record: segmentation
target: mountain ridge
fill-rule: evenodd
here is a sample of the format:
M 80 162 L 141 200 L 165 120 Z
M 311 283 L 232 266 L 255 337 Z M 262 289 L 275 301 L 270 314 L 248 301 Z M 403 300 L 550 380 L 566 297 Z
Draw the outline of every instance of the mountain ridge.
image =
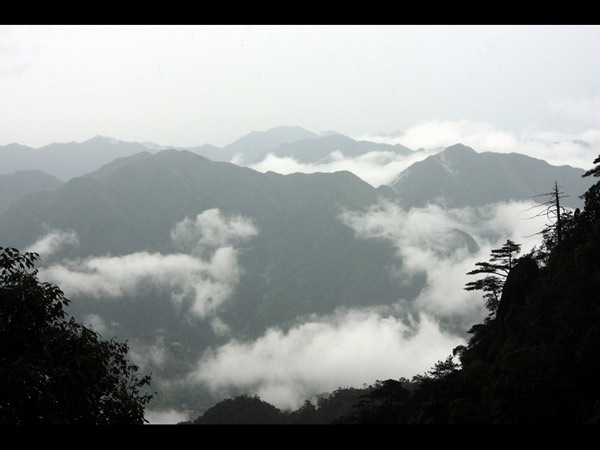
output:
M 531 200 L 536 196 L 548 192 L 556 181 L 565 187 L 565 194 L 569 196 L 565 201 L 565 206 L 580 207 L 583 201 L 578 197 L 590 187 L 592 181 L 582 177 L 584 170 L 567 166 L 553 166 L 544 160 L 517 153 L 478 152 L 462 144 L 456 144 L 413 164 L 403 171 L 391 185 L 403 204 L 409 206 L 423 206 L 432 202 L 448 207 L 478 206 L 508 200 Z
M 404 256 L 399 257 L 399 248 L 386 236 L 365 238 L 339 217 L 343 211 L 369 212 L 382 207 L 381 201 L 410 210 L 436 201 L 441 192 L 446 198 L 442 205 L 458 208 L 464 191 L 482 191 L 463 201 L 508 201 L 516 191 L 520 199 L 531 200 L 532 186 L 528 184 L 535 171 L 546 172 L 539 176 L 542 193 L 550 189 L 558 169 L 523 155 L 495 154 L 487 156 L 460 144 L 410 166 L 399 181 L 413 178 L 408 185 L 429 198 L 411 197 L 405 185 L 373 187 L 351 172 L 278 174 L 274 172 L 264 173 L 226 161 L 214 161 L 189 150 L 168 149 L 155 152 L 147 150 L 113 160 L 83 175 L 71 178 L 55 191 L 40 191 L 16 201 L 0 218 L 0 244 L 25 249 L 50 231 L 72 232 L 77 238 L 77 245 L 65 245 L 43 259 L 44 268 L 59 267 L 63 272 L 90 281 L 98 274 L 86 263 L 116 265 L 138 261 L 130 267 L 142 272 L 152 262 L 159 262 L 160 271 L 144 277 L 135 290 L 106 298 L 77 293 L 70 306 L 75 317 L 99 316 L 109 327 L 107 333 L 118 332 L 122 338 L 148 346 L 163 338 L 167 350 L 164 365 L 149 363 L 158 380 L 169 380 L 191 371 L 203 350 L 226 344 L 229 337 L 244 340 L 258 339 L 269 327 L 287 331 L 310 315 L 327 316 L 342 308 L 374 309 L 400 305 L 396 315 L 417 313 L 416 301 L 427 285 L 427 272 L 400 278 Z M 198 249 L 188 240 L 183 248 L 172 237 L 177 227 L 191 227 L 199 222 L 203 228 L 199 231 L 234 230 L 250 225 L 256 229 L 240 246 L 217 240 L 219 255 L 231 255 L 220 262 L 208 247 Z M 179 276 L 195 266 L 211 268 L 194 273 L 196 283 L 208 280 L 202 289 L 223 288 L 229 297 L 216 309 L 218 316 L 198 316 Z M 478 243 L 462 229 L 442 230 L 447 256 L 458 249 L 462 255 L 476 253 Z M 211 278 L 225 272 L 227 268 L 240 269 L 232 275 L 233 282 L 226 286 Z M 174 278 L 166 285 L 153 282 L 165 272 Z M 173 260 L 186 262 L 170 273 L 165 264 Z M 569 180 L 581 180 L 581 171 L 569 171 Z M 110 278 L 99 285 L 103 288 L 118 288 Z M 499 189 L 492 181 L 512 186 L 510 190 Z M 453 331 L 456 323 L 440 324 Z M 527 167 L 518 170 L 521 160 Z

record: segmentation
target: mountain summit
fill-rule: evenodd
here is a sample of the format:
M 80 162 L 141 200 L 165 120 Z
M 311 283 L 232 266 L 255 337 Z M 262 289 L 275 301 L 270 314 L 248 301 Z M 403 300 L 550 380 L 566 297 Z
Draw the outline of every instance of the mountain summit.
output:
M 417 206 L 424 206 L 428 203 L 435 203 L 449 207 L 480 206 L 501 201 L 516 200 L 530 200 L 535 196 L 548 192 L 556 180 L 565 190 L 565 206 L 579 207 L 582 203 L 578 196 L 589 188 L 591 181 L 582 177 L 584 170 L 567 166 L 553 166 L 542 160 L 515 153 L 507 153 L 477 152 L 471 148 L 462 144 L 456 144 L 411 166 L 401 173 L 391 186 L 397 193 L 402 204 L 408 207 Z

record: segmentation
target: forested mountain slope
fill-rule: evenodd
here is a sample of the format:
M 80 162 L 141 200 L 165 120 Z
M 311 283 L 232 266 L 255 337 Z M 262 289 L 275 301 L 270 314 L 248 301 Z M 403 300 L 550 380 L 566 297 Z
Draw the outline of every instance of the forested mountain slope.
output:
M 447 207 L 479 206 L 500 201 L 517 200 L 531 200 L 536 196 L 547 192 L 556 180 L 563 188 L 566 197 L 564 206 L 579 207 L 583 204 L 578 197 L 591 186 L 590 180 L 581 177 L 585 170 L 566 166 L 553 166 L 542 160 L 515 153 L 510 154 L 486 152 L 479 153 L 467 146 L 457 144 L 410 166 L 390 185 L 398 194 L 399 201 L 407 207 L 423 206 L 432 202 Z
M 319 415 L 327 411 L 327 399 L 336 399 L 345 394 L 354 400 L 336 419 L 327 423 L 360 424 L 499 424 L 539 425 L 600 424 L 600 388 L 597 382 L 597 375 L 600 369 L 600 254 L 600 181 L 583 194 L 584 208 L 566 215 L 547 230 L 543 246 L 513 261 L 503 288 L 498 309 L 492 310 L 484 322 L 471 327 L 469 344 L 455 348 L 453 354 L 424 374 L 416 374 L 411 381 L 405 379 L 378 381 L 361 391 L 341 388 L 315 405 L 308 400 L 300 409 L 288 413 L 272 410 L 269 417 L 261 416 L 264 423 L 325 423 Z M 192 423 L 211 423 L 215 416 L 223 423 L 253 423 L 269 406 L 257 398 L 240 397 L 217 404 Z M 228 411 L 236 402 L 246 404 L 242 418 Z M 588 175 L 600 174 L 598 167 Z
M 25 196 L 34 193 L 44 190 L 54 190 L 59 188 L 64 183 L 55 177 L 38 170 L 26 170 L 24 171 L 18 171 L 11 174 L 0 175 L 0 214 L 6 210 L 10 206 Z

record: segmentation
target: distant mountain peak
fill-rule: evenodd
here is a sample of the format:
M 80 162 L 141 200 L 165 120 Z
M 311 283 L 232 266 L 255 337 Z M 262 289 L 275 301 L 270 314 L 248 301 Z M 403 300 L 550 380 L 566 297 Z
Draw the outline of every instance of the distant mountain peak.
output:
M 262 140 L 263 138 L 271 139 L 275 139 L 277 143 L 290 142 L 307 137 L 318 137 L 318 134 L 312 132 L 304 129 L 298 126 L 287 126 L 283 125 L 269 129 L 265 131 L 253 131 L 237 140 L 232 144 L 230 146 L 240 142 L 246 142 L 258 138 Z
M 581 177 L 583 170 L 565 166 L 552 166 L 545 161 L 516 153 L 478 152 L 471 148 L 462 144 L 455 144 L 408 167 L 395 179 L 391 186 L 399 195 L 403 204 L 411 206 L 421 206 L 433 202 L 449 207 L 480 206 L 500 201 L 517 200 L 531 200 L 534 196 L 547 191 L 555 180 L 559 180 L 573 201 L 567 204 L 571 207 L 579 207 L 578 196 L 589 188 L 589 182 Z
M 456 155 L 473 155 L 478 153 L 473 149 L 461 143 L 458 143 L 451 146 L 447 147 L 446 147 L 442 153 Z
M 107 142 L 111 144 L 115 144 L 119 142 L 120 142 L 120 140 L 115 138 L 99 135 L 98 135 L 84 142 L 89 143 L 94 143 L 98 142 L 105 143 Z

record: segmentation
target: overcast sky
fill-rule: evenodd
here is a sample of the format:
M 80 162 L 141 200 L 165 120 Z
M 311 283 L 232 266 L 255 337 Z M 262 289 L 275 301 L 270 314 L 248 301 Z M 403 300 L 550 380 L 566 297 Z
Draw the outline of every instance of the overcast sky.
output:
M 464 123 L 484 125 L 517 136 L 551 133 L 573 136 L 600 129 L 600 26 L 340 26 L 242 26 L 4 26 L 0 28 L 0 146 L 15 142 L 36 148 L 53 142 L 83 141 L 99 134 L 127 141 L 148 141 L 171 146 L 226 145 L 254 130 L 263 131 L 280 125 L 299 126 L 315 132 L 334 130 L 352 137 L 378 133 L 406 133 L 424 123 Z

